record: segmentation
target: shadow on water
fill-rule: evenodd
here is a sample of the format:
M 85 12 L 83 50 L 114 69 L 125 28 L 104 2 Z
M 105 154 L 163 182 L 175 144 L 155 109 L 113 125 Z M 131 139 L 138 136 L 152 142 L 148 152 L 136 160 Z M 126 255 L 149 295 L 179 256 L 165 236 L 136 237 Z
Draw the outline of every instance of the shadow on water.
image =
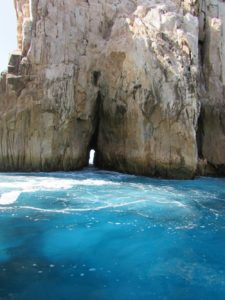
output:
M 163 299 L 174 300 L 225 299 L 225 257 L 223 249 L 225 249 L 225 181 L 221 179 L 200 178 L 188 181 L 152 179 L 98 170 L 90 167 L 84 170 L 76 172 L 34 173 L 1 174 L 3 192 L 6 183 L 14 189 L 22 189 L 18 199 L 10 205 L 0 206 L 0 296 L 1 300 L 9 299 L 24 300 L 54 299 L 121 300 L 126 298 L 130 300 Z
M 76 254 L 74 256 L 72 247 L 69 254 L 61 252 L 61 259 L 57 264 L 54 258 L 50 259 L 43 255 L 43 243 L 44 235 L 49 229 L 44 222 L 31 222 L 23 217 L 16 217 L 3 223 L 1 230 L 4 234 L 3 239 L 12 241 L 12 245 L 7 248 L 7 255 L 8 259 L 0 264 L 0 299 L 13 299 L 17 300 L 40 299 L 87 299 L 88 290 L 92 289 L 91 299 L 101 299 L 94 295 L 96 290 L 101 290 L 106 281 L 100 274 L 96 274 L 95 269 L 90 269 L 88 273 L 85 267 L 91 265 L 90 261 L 82 255 Z M 85 272 L 85 282 L 83 278 Z M 62 236 L 61 242 L 64 241 Z M 79 293 L 79 296 L 74 296 Z

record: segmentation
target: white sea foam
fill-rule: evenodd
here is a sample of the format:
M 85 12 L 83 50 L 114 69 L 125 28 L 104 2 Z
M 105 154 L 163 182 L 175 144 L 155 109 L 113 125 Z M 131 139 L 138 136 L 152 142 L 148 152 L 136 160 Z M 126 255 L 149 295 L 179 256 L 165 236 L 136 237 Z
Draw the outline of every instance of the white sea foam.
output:
M 57 213 L 68 214 L 76 212 L 80 212 L 97 211 L 105 209 L 114 208 L 112 209 L 128 206 L 134 204 L 141 203 L 139 202 L 144 202 L 147 200 L 140 200 L 136 201 L 132 201 L 124 203 L 115 204 L 113 203 L 109 203 L 105 205 L 99 206 L 88 207 L 80 208 L 74 208 L 56 209 L 46 209 L 30 206 L 20 206 L 17 208 L 22 209 L 26 209 L 43 212 L 44 213 Z
M 65 210 L 67 209 L 61 209 L 63 210 L 57 209 L 44 209 L 36 207 L 28 206 L 21 206 L 17 208 L 22 209 L 27 209 L 37 211 L 51 213 L 67 213 L 69 212 Z
M 43 191 L 69 190 L 77 186 L 99 186 L 97 187 L 106 186 L 123 186 L 124 182 L 117 182 L 110 180 L 91 178 L 66 178 L 34 176 L 25 176 L 21 175 L 19 176 L 3 176 L 0 182 L 0 192 L 2 189 L 2 196 L 0 193 L 0 205 L 7 205 L 15 203 L 21 193 Z M 187 203 L 183 202 L 184 194 L 180 192 L 177 196 L 175 188 L 169 187 L 158 187 L 151 184 L 147 185 L 132 183 L 127 183 L 127 185 L 137 189 L 137 194 L 136 192 L 132 194 L 132 201 L 127 201 L 130 197 L 130 195 L 124 195 L 124 189 L 121 190 L 118 195 L 120 202 L 115 199 L 112 202 L 107 200 L 111 198 L 111 188 L 109 194 L 104 194 L 104 199 L 108 199 L 100 204 L 101 197 L 97 196 L 91 191 L 85 189 L 85 195 L 90 194 L 90 200 L 85 196 L 84 202 L 88 201 L 88 207 L 84 207 L 68 210 L 48 210 L 48 212 L 69 213 L 73 211 L 80 211 L 78 212 L 93 210 L 98 210 L 112 208 L 116 208 L 138 204 L 142 202 L 164 205 L 175 206 L 182 208 L 188 208 Z M 138 190 L 141 187 L 144 191 L 143 197 L 141 200 Z M 70 193 L 70 200 L 73 200 L 73 195 Z M 75 194 L 75 199 L 77 199 Z
M 58 213 L 67 214 L 75 212 L 81 212 L 92 211 L 96 211 L 109 208 L 109 206 L 107 205 L 105 206 L 94 207 L 82 208 L 74 208 L 56 209 L 44 209 L 36 207 L 30 206 L 21 206 L 18 208 L 23 209 L 27 209 L 31 210 L 38 211 L 46 213 Z
M 82 180 L 64 179 L 57 178 L 41 177 L 37 178 L 31 177 L 30 178 L 18 177 L 16 182 L 13 182 L 11 177 L 7 178 L 3 178 L 10 180 L 6 182 L 0 182 L 0 188 L 9 188 L 16 189 L 14 188 L 20 189 L 24 191 L 39 190 L 49 190 L 68 189 L 73 188 L 71 187 L 79 185 L 94 186 L 115 185 L 120 185 L 120 183 L 110 181 L 102 180 L 86 179 Z
M 85 180 L 80 181 L 76 184 L 84 185 L 95 186 L 112 185 L 116 185 L 116 186 L 120 185 L 120 183 L 111 181 L 101 180 L 93 180 L 87 179 Z
M 21 191 L 11 191 L 13 192 L 2 193 L 4 194 L 0 195 L 0 205 L 8 205 L 13 204 L 17 200 L 21 193 Z
M 157 200 L 159 199 L 155 200 L 156 203 L 166 205 L 171 205 L 176 206 L 182 208 L 187 208 L 187 205 L 179 201 L 171 200 L 162 199 L 160 200 L 161 199 Z
M 4 176 L 4 181 L 0 182 L 0 190 L 3 190 L 3 195 L 0 194 L 0 205 L 8 205 L 16 202 L 19 196 L 23 192 L 49 191 L 56 190 L 67 190 L 72 188 L 75 186 L 95 186 L 116 185 L 120 185 L 120 183 L 116 183 L 111 181 L 90 179 L 84 179 L 80 180 L 74 179 L 65 179 L 49 177 L 34 177 L 32 176 L 27 178 L 27 177 L 20 176 L 16 177 L 16 181 L 14 181 L 14 178 L 10 176 Z M 15 190 L 9 192 L 4 190 L 11 190 L 9 189 Z

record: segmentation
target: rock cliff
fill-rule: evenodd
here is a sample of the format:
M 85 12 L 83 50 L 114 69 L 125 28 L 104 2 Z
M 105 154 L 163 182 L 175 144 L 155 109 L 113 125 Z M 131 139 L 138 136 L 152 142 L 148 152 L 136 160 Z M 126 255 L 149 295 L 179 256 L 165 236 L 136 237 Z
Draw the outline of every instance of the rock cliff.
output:
M 225 117 L 224 95 L 225 77 L 225 2 L 218 0 L 197 1 L 193 0 L 70 0 L 14 0 L 18 21 L 18 50 L 11 55 L 7 72 L 1 74 L 0 85 L 0 171 L 19 170 L 74 170 L 87 166 L 90 148 L 96 150 L 95 164 L 101 168 L 137 174 L 175 178 L 192 178 L 198 171 L 202 174 L 225 174 Z

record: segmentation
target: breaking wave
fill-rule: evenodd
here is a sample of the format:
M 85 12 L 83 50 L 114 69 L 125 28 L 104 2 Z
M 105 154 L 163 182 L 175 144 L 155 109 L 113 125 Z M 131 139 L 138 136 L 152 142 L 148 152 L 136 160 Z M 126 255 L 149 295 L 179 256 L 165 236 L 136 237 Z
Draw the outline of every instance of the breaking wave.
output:
M 21 193 L 20 191 L 14 191 L 10 192 L 4 193 L 0 195 L 0 205 L 8 205 L 13 204 L 17 200 Z

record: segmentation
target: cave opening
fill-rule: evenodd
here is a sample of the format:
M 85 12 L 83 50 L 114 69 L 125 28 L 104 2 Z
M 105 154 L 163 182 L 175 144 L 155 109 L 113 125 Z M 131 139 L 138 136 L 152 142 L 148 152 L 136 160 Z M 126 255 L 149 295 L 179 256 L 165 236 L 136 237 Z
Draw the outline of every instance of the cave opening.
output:
M 94 164 L 95 154 L 95 150 L 93 149 L 91 149 L 89 153 L 89 166 L 93 166 Z
M 95 105 L 94 122 L 93 121 L 94 125 L 93 132 L 91 138 L 89 146 L 89 165 L 93 165 L 95 166 L 97 165 L 98 153 L 97 149 L 99 133 L 100 122 L 101 108 L 102 110 L 101 104 L 102 106 L 102 97 L 100 91 L 97 94 Z

